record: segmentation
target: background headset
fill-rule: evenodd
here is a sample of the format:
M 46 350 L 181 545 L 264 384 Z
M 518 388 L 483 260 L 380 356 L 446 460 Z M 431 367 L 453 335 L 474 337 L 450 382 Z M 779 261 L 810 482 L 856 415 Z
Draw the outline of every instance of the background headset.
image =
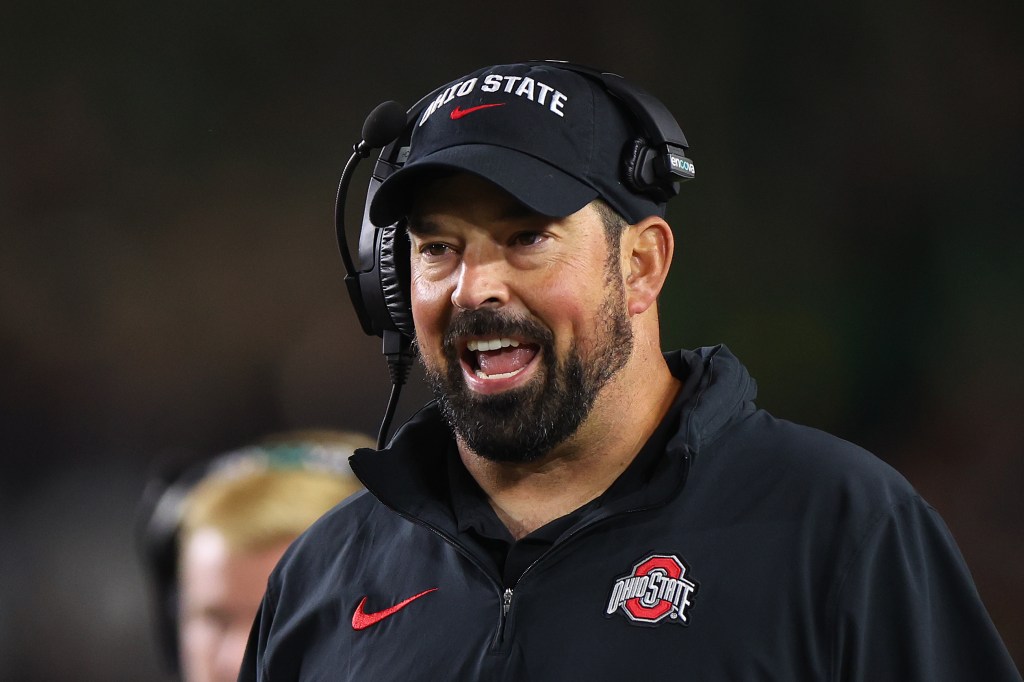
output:
M 145 488 L 137 515 L 136 542 L 151 588 L 156 634 L 165 663 L 170 670 L 179 672 L 180 663 L 178 570 L 179 566 L 181 526 L 189 496 L 202 481 L 211 476 L 238 477 L 269 471 L 298 470 L 329 473 L 341 477 L 352 477 L 347 460 L 353 448 L 330 444 L 321 444 L 297 438 L 276 441 L 231 451 L 207 460 L 167 463 Z
M 425 96 L 406 112 L 393 100 L 380 104 L 369 114 L 362 128 L 362 140 L 356 145 L 342 173 L 335 206 L 335 225 L 339 247 L 346 270 L 345 282 L 362 329 L 367 335 L 383 337 L 383 352 L 387 360 L 393 389 L 378 437 L 377 448 L 383 448 L 401 389 L 414 357 L 413 342 L 415 332 L 409 299 L 409 243 L 404 219 L 384 227 L 375 226 L 369 219 L 369 205 L 380 185 L 393 173 L 404 165 L 409 153 L 412 130 L 422 111 L 446 88 L 447 84 Z M 595 81 L 630 114 L 640 135 L 624 145 L 620 171 L 622 181 L 634 191 L 662 203 L 679 193 L 679 182 L 694 178 L 693 164 L 686 156 L 688 143 L 675 118 L 659 100 L 615 74 L 568 62 L 535 60 L 527 63 L 568 70 Z M 360 160 L 377 147 L 382 148 L 368 184 L 358 244 L 359 260 L 364 269 L 358 270 L 352 260 L 344 228 L 345 202 L 353 170 Z

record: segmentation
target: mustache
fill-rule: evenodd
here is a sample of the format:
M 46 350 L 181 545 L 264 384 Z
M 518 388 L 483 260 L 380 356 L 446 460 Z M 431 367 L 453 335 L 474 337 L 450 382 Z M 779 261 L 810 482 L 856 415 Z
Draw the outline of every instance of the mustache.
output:
M 478 309 L 476 310 L 464 310 L 452 318 L 444 337 L 443 344 L 445 351 L 451 353 L 455 352 L 457 340 L 469 336 L 495 336 L 528 338 L 543 347 L 553 346 L 553 334 L 548 328 L 533 320 L 522 316 L 505 313 L 490 309 Z

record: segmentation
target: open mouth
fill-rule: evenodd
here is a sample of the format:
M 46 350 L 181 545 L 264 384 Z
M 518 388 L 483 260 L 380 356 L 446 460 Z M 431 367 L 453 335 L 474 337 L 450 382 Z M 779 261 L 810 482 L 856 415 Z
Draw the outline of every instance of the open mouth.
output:
M 475 338 L 467 341 L 463 359 L 465 363 L 478 378 L 486 380 L 504 379 L 516 376 L 529 366 L 539 351 L 539 345 L 504 337 L 494 337 L 492 338 Z

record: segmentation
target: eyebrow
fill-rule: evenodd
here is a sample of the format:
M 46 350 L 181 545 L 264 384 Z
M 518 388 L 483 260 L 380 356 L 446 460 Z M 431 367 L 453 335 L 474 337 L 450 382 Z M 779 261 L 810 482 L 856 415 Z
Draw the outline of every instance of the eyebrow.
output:
M 410 215 L 407 219 L 407 232 L 419 236 L 430 236 L 438 234 L 440 230 L 438 225 L 434 221 L 424 220 L 418 216 Z

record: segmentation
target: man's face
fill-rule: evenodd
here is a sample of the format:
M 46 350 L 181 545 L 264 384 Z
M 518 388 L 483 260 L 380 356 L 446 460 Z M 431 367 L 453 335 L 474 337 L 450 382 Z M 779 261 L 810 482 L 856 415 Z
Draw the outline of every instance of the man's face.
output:
M 562 220 L 535 214 L 494 185 L 476 177 L 462 174 L 435 180 L 420 191 L 410 220 L 412 308 L 421 358 L 428 380 L 451 427 L 475 453 L 498 462 L 536 461 L 574 434 L 587 417 L 601 388 L 627 361 L 632 349 L 632 332 L 626 311 L 618 250 L 610 256 L 602 219 L 591 205 Z
M 267 578 L 289 543 L 283 542 L 266 549 L 249 552 L 232 552 L 220 532 L 213 529 L 201 529 L 190 537 L 183 548 L 179 582 L 180 593 L 179 634 L 184 682 L 233 682 L 237 679 L 250 629 L 265 590 Z

